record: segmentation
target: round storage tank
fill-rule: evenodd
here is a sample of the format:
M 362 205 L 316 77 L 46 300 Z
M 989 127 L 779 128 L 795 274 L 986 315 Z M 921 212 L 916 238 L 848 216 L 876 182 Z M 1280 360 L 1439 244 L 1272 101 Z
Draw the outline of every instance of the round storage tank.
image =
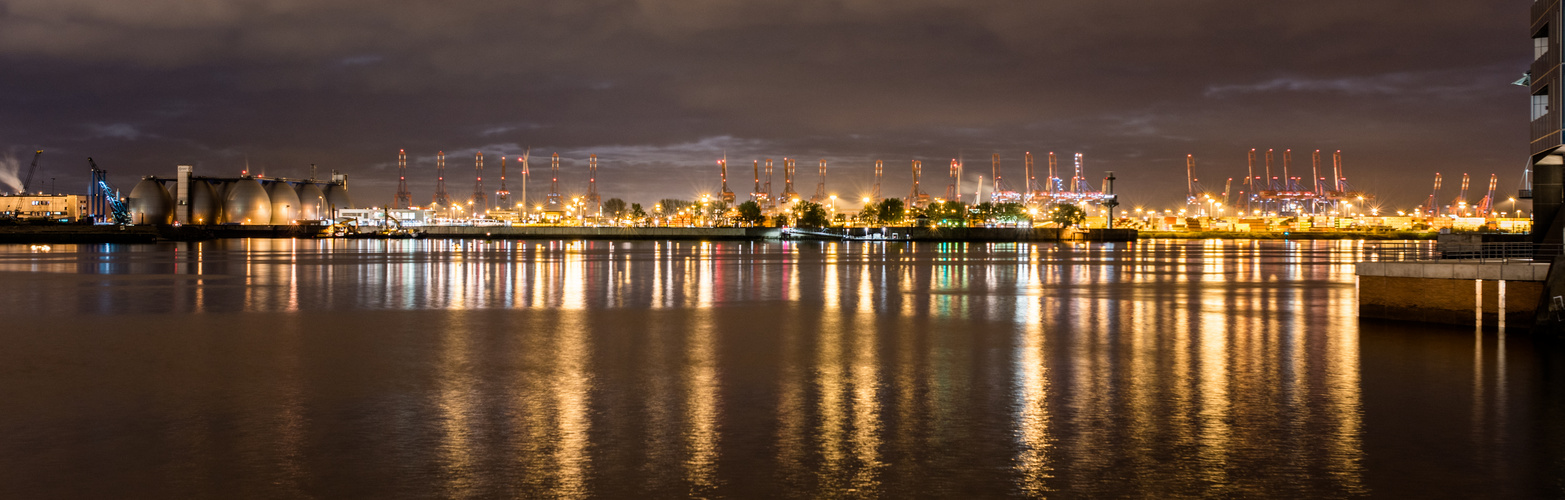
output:
M 274 181 L 267 189 L 272 206 L 271 224 L 278 225 L 284 225 L 293 223 L 299 219 L 300 201 L 292 186 L 283 181 Z
M 221 205 L 217 194 L 210 183 L 202 180 L 192 179 L 189 187 L 190 219 L 189 224 L 216 224 L 219 220 Z
M 272 219 L 272 207 L 269 195 L 259 182 L 253 178 L 244 178 L 234 182 L 229 188 L 223 206 L 223 220 L 228 223 L 259 225 L 269 224 Z
M 128 197 L 127 203 L 132 223 L 137 224 L 171 224 L 173 214 L 173 197 L 163 185 L 152 177 L 147 177 L 138 183 L 132 190 Z
M 300 203 L 299 218 L 306 220 L 320 220 L 332 218 L 332 214 L 327 213 L 327 204 L 324 193 L 317 184 L 309 182 L 301 184 L 297 192 Z
M 334 183 L 328 185 L 324 191 L 328 206 L 328 214 L 334 214 L 336 210 L 354 208 L 349 197 L 346 184 Z

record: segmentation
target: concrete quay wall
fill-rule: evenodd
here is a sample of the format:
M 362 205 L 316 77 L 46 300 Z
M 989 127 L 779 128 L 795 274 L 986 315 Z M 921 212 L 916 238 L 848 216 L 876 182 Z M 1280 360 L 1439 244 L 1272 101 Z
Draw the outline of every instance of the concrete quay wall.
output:
M 1415 261 L 1405 262 L 1357 263 L 1359 313 L 1361 317 L 1442 324 L 1475 325 L 1481 319 L 1485 325 L 1498 325 L 1503 314 L 1506 327 L 1529 328 L 1533 325 L 1550 267 L 1548 263 L 1449 261 Z

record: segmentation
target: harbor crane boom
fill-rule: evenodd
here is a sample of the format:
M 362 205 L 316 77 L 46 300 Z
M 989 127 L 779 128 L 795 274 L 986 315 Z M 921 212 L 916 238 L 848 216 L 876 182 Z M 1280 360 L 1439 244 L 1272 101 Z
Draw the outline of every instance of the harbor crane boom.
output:
M 35 150 L 35 155 L 32 161 L 27 175 L 22 183 L 21 190 L 22 194 L 26 194 L 37 169 L 39 159 L 43 153 L 43 150 Z

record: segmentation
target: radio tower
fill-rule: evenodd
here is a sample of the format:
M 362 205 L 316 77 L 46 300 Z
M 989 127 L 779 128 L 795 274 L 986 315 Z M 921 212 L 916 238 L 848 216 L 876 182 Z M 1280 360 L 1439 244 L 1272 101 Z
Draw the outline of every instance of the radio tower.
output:
M 959 199 L 957 184 L 959 177 L 959 164 L 956 159 L 952 159 L 950 163 L 949 174 L 950 180 L 945 195 L 945 199 L 949 201 L 954 201 Z
M 437 153 L 437 184 L 432 203 L 448 208 L 453 204 L 447 192 L 444 179 L 445 167 L 445 161 L 443 151 Z
M 828 160 L 822 159 L 819 162 L 819 181 L 815 193 L 812 197 L 811 201 L 815 203 L 822 203 L 828 200 L 825 185 L 826 181 L 827 161 Z
M 489 201 L 487 195 L 484 190 L 482 181 L 483 167 L 483 160 L 482 153 L 478 152 L 475 156 L 475 168 L 476 172 L 475 189 L 471 203 L 471 216 L 476 216 L 480 210 L 487 212 L 489 205 Z
M 561 210 L 562 201 L 562 197 L 558 191 L 559 153 L 554 153 L 551 159 L 551 187 L 546 199 L 546 205 L 555 210 Z
M 510 193 L 506 186 L 506 157 L 502 156 L 500 176 L 500 185 L 499 189 L 496 193 L 496 208 L 503 210 L 511 209 Z
M 875 173 L 875 181 L 873 187 L 871 198 L 872 202 L 877 202 L 881 201 L 882 195 L 881 182 L 883 171 L 883 161 L 877 159 L 875 162 L 874 175 Z
M 399 166 L 399 185 L 392 208 L 405 209 L 411 207 L 412 201 L 411 193 L 409 192 L 406 181 L 406 161 L 405 150 L 399 149 L 399 154 L 398 158 Z
M 721 161 L 720 161 L 722 186 L 720 194 L 720 198 L 725 204 L 732 205 L 735 200 L 735 195 L 729 188 L 727 182 L 727 166 L 726 153 Z
M 793 181 L 796 171 L 796 161 L 792 159 L 784 158 L 785 189 L 782 194 L 782 199 L 785 202 L 790 202 L 799 196 L 793 187 Z
M 589 188 L 586 200 L 596 211 L 598 215 L 601 215 L 601 199 L 596 189 L 595 181 L 597 170 L 597 159 L 595 154 L 589 155 Z

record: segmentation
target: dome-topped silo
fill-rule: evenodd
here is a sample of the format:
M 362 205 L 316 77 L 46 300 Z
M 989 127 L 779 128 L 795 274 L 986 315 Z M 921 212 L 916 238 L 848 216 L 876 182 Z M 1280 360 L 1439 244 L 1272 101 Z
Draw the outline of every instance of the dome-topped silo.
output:
M 328 205 L 328 214 L 334 214 L 335 210 L 347 209 L 354 208 L 352 204 L 345 184 L 341 183 L 333 183 L 328 185 L 324 192 Z
M 301 183 L 297 192 L 300 203 L 299 218 L 305 220 L 319 220 L 332 218 L 332 214 L 328 213 L 328 205 L 324 193 L 319 186 L 312 182 Z
M 216 224 L 219 220 L 221 205 L 217 194 L 210 183 L 203 180 L 192 179 L 189 186 L 190 224 Z
M 153 177 L 146 177 L 134 187 L 128 197 L 127 203 L 132 223 L 137 224 L 172 224 L 173 210 L 173 197 L 165 187 Z
M 226 198 L 223 205 L 223 220 L 228 223 L 259 225 L 269 224 L 272 219 L 272 207 L 269 195 L 257 179 L 247 177 L 237 180 L 228 188 Z
M 299 219 L 300 205 L 300 200 L 293 188 L 286 181 L 273 181 L 267 190 L 272 206 L 271 224 L 278 225 L 291 224 Z

